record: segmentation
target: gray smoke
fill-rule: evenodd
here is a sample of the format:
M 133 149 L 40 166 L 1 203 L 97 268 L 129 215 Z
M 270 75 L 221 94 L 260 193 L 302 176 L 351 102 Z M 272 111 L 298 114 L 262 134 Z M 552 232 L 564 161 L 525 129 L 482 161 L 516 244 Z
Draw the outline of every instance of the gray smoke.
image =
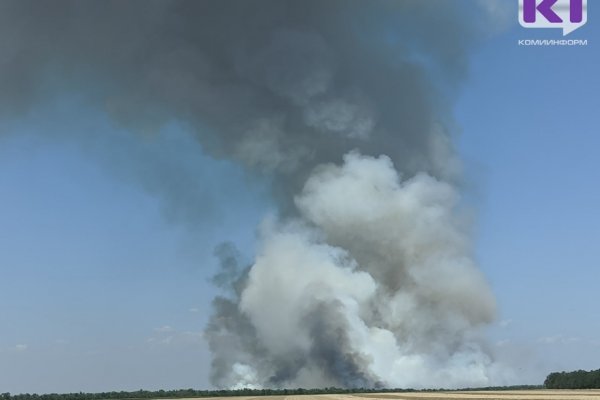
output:
M 450 131 L 452 97 L 466 74 L 466 56 L 492 8 L 479 2 L 432 0 L 273 0 L 121 1 L 59 0 L 51 1 L 0 1 L 0 113 L 5 119 L 22 115 L 39 102 L 50 101 L 61 93 L 77 93 L 129 129 L 147 136 L 176 120 L 192 128 L 205 151 L 216 158 L 233 159 L 271 182 L 280 214 L 266 218 L 260 230 L 260 247 L 251 266 L 243 265 L 229 244 L 216 250 L 224 269 L 214 278 L 225 294 L 214 301 L 214 314 L 205 332 L 214 356 L 211 380 L 217 387 L 414 386 L 461 386 L 490 384 L 495 367 L 478 336 L 478 328 L 493 320 L 495 301 L 472 259 L 467 225 L 459 212 L 460 163 L 453 149 Z

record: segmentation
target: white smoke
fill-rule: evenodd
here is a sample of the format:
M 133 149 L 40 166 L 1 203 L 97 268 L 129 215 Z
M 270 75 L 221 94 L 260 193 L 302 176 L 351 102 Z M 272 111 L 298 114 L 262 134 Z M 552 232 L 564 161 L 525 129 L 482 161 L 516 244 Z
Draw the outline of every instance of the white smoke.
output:
M 189 128 L 207 155 L 236 161 L 250 173 L 269 183 L 281 217 L 267 220 L 261 230 L 261 247 L 252 266 L 242 267 L 230 246 L 217 248 L 222 268 L 214 280 L 226 293 L 214 299 L 214 312 L 205 331 L 213 356 L 210 381 L 217 387 L 281 387 L 472 386 L 489 384 L 497 370 L 478 336 L 479 329 L 494 318 L 494 300 L 472 258 L 468 229 L 458 210 L 461 167 L 453 145 L 451 109 L 453 94 L 466 76 L 469 48 L 488 32 L 491 19 L 505 13 L 500 1 L 452 2 L 444 0 L 169 0 L 90 1 L 74 0 L 2 0 L 0 4 L 0 117 L 20 118 L 40 102 L 53 101 L 65 93 L 76 93 L 85 103 L 102 110 L 128 130 L 157 133 L 173 120 Z M 162 157 L 152 158 L 152 167 L 140 166 L 138 157 L 122 157 L 137 169 L 152 193 L 161 192 L 168 209 L 197 224 L 199 216 L 185 211 L 202 209 L 203 189 L 190 174 L 181 174 L 187 152 L 172 154 L 157 146 Z M 129 155 L 112 139 L 105 153 Z
M 457 216 L 458 195 L 454 187 L 422 173 L 403 181 L 388 157 L 373 158 L 353 152 L 346 155 L 342 166 L 330 164 L 318 166 L 295 201 L 301 216 L 293 221 L 279 222 L 268 219 L 261 229 L 261 247 L 240 296 L 239 309 L 252 325 L 264 350 L 252 365 L 261 365 L 255 371 L 247 364 L 241 379 L 239 362 L 233 365 L 232 381 L 225 383 L 236 388 L 242 382 L 253 387 L 267 386 L 286 360 L 297 360 L 281 384 L 292 387 L 323 385 L 381 385 L 397 387 L 424 387 L 435 383 L 449 387 L 490 385 L 492 361 L 482 348 L 477 333 L 477 327 L 490 322 L 494 315 L 494 299 L 485 281 L 473 262 L 464 224 Z M 323 349 L 327 347 L 330 353 L 323 355 Z

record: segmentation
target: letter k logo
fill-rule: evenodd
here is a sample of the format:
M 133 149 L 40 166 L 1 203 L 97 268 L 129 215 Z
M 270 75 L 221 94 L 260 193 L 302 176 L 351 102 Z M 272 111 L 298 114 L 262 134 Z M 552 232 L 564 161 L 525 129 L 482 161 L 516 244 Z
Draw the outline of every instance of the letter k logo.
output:
M 536 16 L 537 12 L 543 15 L 546 19 L 548 21 L 552 23 L 560 23 L 564 21 L 553 11 L 552 7 L 556 4 L 558 0 L 542 0 L 538 5 L 536 0 L 524 0 L 523 9 L 523 18 L 525 22 L 530 23 L 536 23 Z
M 526 28 L 561 28 L 564 36 L 584 25 L 587 21 L 587 0 L 519 0 L 520 7 L 519 20 L 521 25 Z

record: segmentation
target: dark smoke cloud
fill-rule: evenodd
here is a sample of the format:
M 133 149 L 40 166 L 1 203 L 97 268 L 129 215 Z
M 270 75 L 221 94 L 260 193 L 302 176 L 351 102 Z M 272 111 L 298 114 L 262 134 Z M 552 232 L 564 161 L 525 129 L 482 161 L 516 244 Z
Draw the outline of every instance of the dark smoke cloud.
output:
M 124 125 L 146 132 L 155 130 L 170 120 L 181 119 L 194 126 L 204 145 L 216 157 L 232 157 L 257 170 L 280 176 L 296 192 L 311 167 L 326 161 L 340 161 L 343 154 L 358 147 L 366 154 L 378 155 L 383 149 L 406 172 L 427 171 L 441 176 L 450 174 L 442 163 L 447 142 L 440 126 L 445 113 L 438 111 L 437 94 L 431 91 L 428 74 L 421 64 L 430 66 L 439 75 L 453 78 L 464 75 L 465 53 L 471 34 L 457 15 L 456 6 L 443 1 L 418 2 L 414 1 L 250 1 L 51 1 L 4 1 L 0 6 L 1 106 L 4 114 L 25 110 L 37 101 L 49 99 L 60 90 L 84 91 Z
M 253 265 L 242 268 L 232 247 L 217 249 L 224 270 L 214 279 L 227 293 L 214 301 L 214 314 L 205 332 L 214 356 L 211 380 L 217 387 L 288 386 L 468 385 L 489 383 L 491 362 L 472 332 L 493 318 L 493 298 L 471 259 L 469 241 L 456 210 L 461 166 L 454 152 L 450 133 L 452 96 L 466 75 L 466 60 L 489 6 L 474 2 L 435 0 L 224 0 L 173 1 L 7 0 L 0 2 L 0 115 L 4 118 L 22 117 L 36 104 L 51 101 L 62 93 L 78 93 L 85 102 L 106 112 L 123 127 L 150 136 L 172 121 L 185 123 L 212 157 L 231 159 L 271 182 L 282 220 L 266 222 L 261 231 L 262 246 Z M 467 9 L 474 20 L 473 24 L 462 16 Z

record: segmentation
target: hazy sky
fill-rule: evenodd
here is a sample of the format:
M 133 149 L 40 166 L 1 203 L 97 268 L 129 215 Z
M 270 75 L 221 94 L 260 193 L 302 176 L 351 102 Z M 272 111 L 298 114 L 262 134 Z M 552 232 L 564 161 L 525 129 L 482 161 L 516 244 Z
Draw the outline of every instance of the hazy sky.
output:
M 487 42 L 472 59 L 470 79 L 459 101 L 457 112 L 463 133 L 460 144 L 475 189 L 472 193 L 479 207 L 477 246 L 480 262 L 492 285 L 500 304 L 502 327 L 495 329 L 493 335 L 506 350 L 530 360 L 539 360 L 539 376 L 549 370 L 576 369 L 597 369 L 600 352 L 600 312 L 597 307 L 600 295 L 595 288 L 599 277 L 598 258 L 600 251 L 596 244 L 600 235 L 599 188 L 600 159 L 597 154 L 600 124 L 595 111 L 600 103 L 600 78 L 593 72 L 600 61 L 600 54 L 594 39 L 600 32 L 593 15 L 588 24 L 568 38 L 590 38 L 588 48 L 519 47 L 516 43 L 518 39 L 551 37 L 547 31 L 526 30 L 517 25 L 505 33 Z
M 0 121 L 0 190 L 0 392 L 53 392 L 208 387 L 209 354 L 202 332 L 215 291 L 209 280 L 216 267 L 212 248 L 224 241 L 233 241 L 251 259 L 256 225 L 271 208 L 264 183 L 248 176 L 235 164 L 201 155 L 202 151 L 183 126 L 172 125 L 141 144 L 99 112 L 69 94 L 52 104 L 41 104 L 19 121 Z M 600 78 L 597 73 L 600 55 L 595 39 L 600 37 L 600 29 L 591 8 L 588 24 L 569 37 L 589 39 L 587 48 L 518 47 L 517 38 L 560 38 L 560 31 L 536 32 L 519 27 L 512 4 L 508 9 L 510 25 L 480 46 L 470 59 L 470 74 L 455 109 L 460 130 L 459 149 L 465 164 L 466 183 L 465 196 L 476 212 L 476 248 L 478 260 L 496 295 L 500 316 L 487 334 L 498 356 L 522 372 L 522 383 L 539 384 L 550 370 L 598 368 L 600 353 L 599 269 L 600 205 L 600 132 L 597 111 L 600 104 Z M 181 178 L 172 184 L 196 187 L 186 200 L 191 209 L 173 209 L 159 186 L 161 177 L 154 172 L 156 164 Z M 86 132 L 86 140 L 71 141 L 74 132 Z M 103 145 L 103 141 L 119 142 L 118 151 Z M 60 140 L 45 140 L 41 133 L 51 133 Z

